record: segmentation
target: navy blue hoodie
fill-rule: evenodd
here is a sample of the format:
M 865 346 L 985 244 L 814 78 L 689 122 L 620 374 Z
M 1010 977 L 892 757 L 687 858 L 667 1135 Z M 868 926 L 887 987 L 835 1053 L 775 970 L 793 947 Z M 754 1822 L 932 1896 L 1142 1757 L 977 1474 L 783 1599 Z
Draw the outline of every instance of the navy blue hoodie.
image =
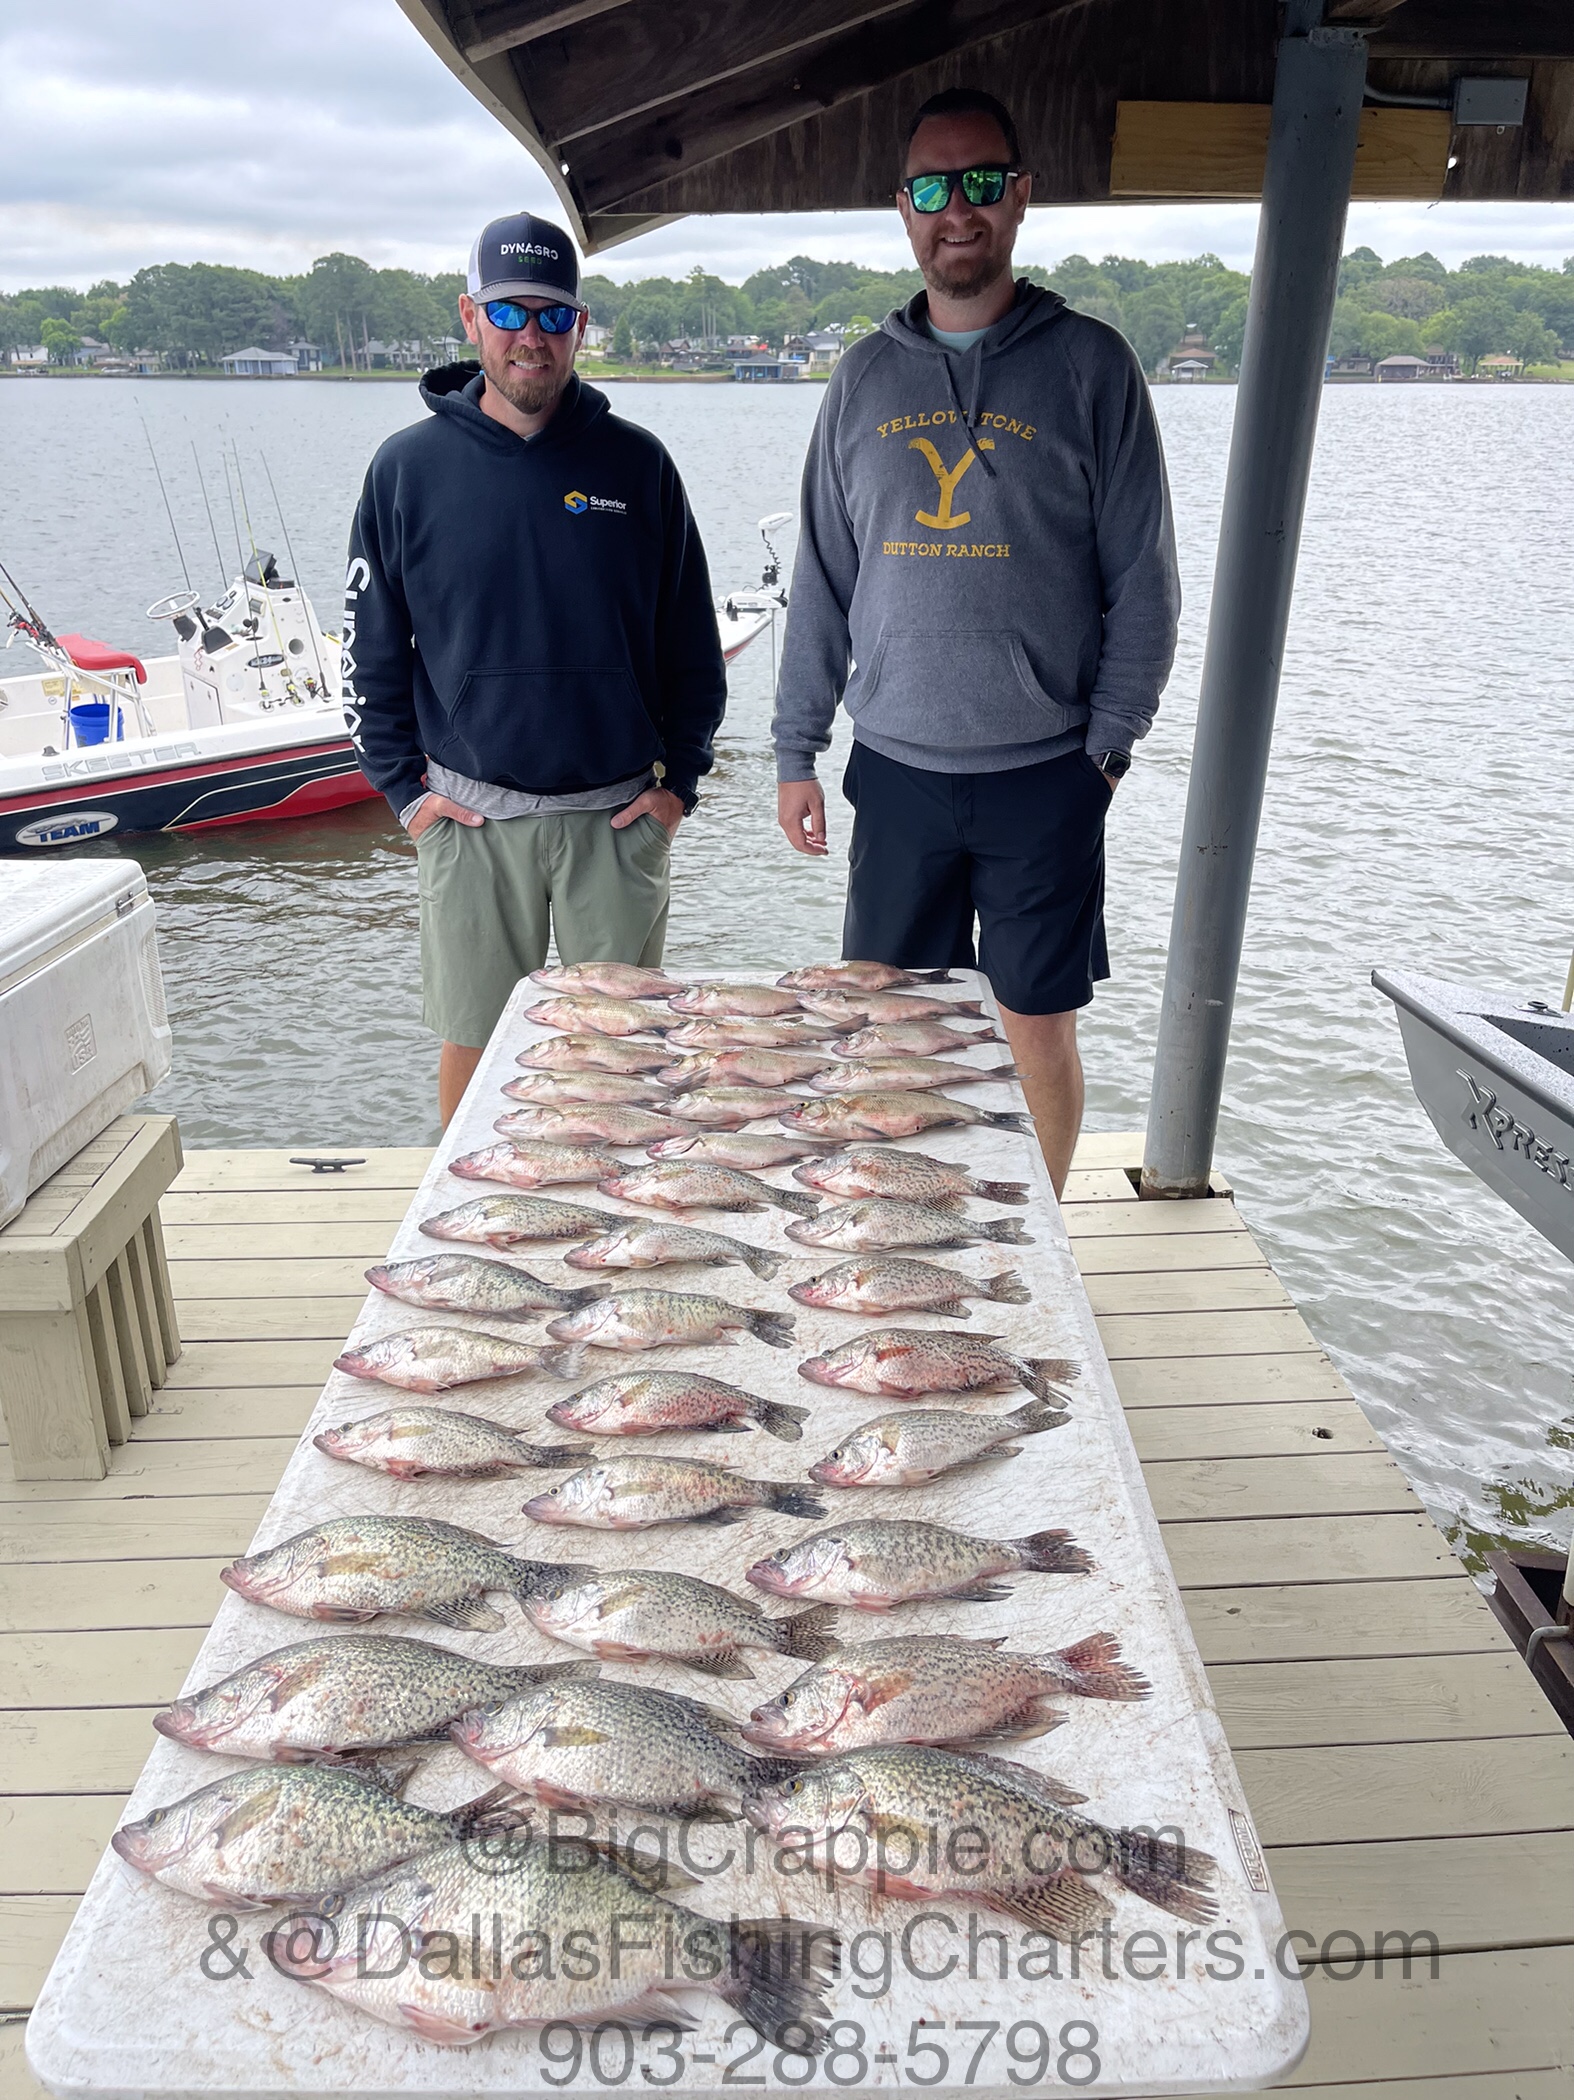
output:
M 433 416 L 386 439 L 372 460 L 350 534 L 343 659 L 347 715 L 363 771 L 398 814 L 422 792 L 428 758 L 465 776 L 536 795 L 570 794 L 623 781 L 662 761 L 665 785 L 687 799 L 712 763 L 712 738 L 725 710 L 725 674 L 704 551 L 675 464 L 655 436 L 611 414 L 605 395 L 573 378 L 554 416 L 538 437 L 525 442 L 479 407 L 484 378 L 466 363 L 427 374 L 420 391 Z

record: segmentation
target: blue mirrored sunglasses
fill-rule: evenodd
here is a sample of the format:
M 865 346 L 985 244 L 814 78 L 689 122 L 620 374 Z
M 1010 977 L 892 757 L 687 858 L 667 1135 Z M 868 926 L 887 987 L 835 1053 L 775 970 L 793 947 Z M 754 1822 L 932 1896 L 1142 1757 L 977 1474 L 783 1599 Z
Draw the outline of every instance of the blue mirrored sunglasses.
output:
M 1020 170 L 998 165 L 987 165 L 962 170 L 929 172 L 907 177 L 902 184 L 915 210 L 925 216 L 942 212 L 950 203 L 954 188 L 959 184 L 967 204 L 976 207 L 991 207 L 999 204 L 1005 196 L 1007 183 L 1019 174 Z
M 507 332 L 523 331 L 532 319 L 536 320 L 542 332 L 549 335 L 562 335 L 570 332 L 579 319 L 579 309 L 569 305 L 553 305 L 535 309 L 508 300 L 488 301 L 484 308 L 487 319 L 494 327 Z

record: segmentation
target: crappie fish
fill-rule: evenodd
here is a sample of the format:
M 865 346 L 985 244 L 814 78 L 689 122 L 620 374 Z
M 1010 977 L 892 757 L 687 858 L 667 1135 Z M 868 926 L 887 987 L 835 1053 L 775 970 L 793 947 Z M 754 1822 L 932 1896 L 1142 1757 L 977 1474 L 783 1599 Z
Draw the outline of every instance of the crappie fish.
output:
M 577 1464 L 584 1455 L 585 1446 L 533 1444 L 500 1423 L 448 1408 L 409 1406 L 331 1427 L 313 1437 L 314 1446 L 328 1456 L 404 1479 L 438 1476 L 481 1479 L 522 1471 Z
M 666 1113 L 680 1124 L 697 1124 L 709 1128 L 738 1129 L 750 1123 L 762 1121 L 800 1103 L 804 1097 L 799 1094 L 744 1085 L 735 1087 L 709 1087 L 673 1094 L 669 1100 Z
M 615 1374 L 555 1403 L 547 1410 L 548 1418 L 561 1427 L 596 1436 L 634 1436 L 673 1430 L 740 1432 L 751 1422 L 780 1441 L 799 1441 L 806 1409 L 767 1400 L 697 1373 L 685 1372 L 633 1372 Z
M 826 1053 L 819 1045 L 795 1049 L 764 1049 L 744 1047 L 694 1052 L 659 1073 L 662 1083 L 676 1091 L 723 1085 L 763 1088 L 782 1088 L 826 1069 Z
M 802 1518 L 823 1517 L 826 1511 L 813 1492 L 795 1483 L 748 1478 L 706 1461 L 642 1453 L 596 1460 L 550 1490 L 534 1496 L 523 1505 L 523 1514 L 537 1522 L 611 1531 L 645 1528 L 666 1523 L 733 1524 L 749 1510 L 761 1509 Z
M 648 1044 L 588 1034 L 546 1036 L 517 1054 L 516 1063 L 527 1069 L 562 1072 L 599 1070 L 624 1074 L 651 1072 L 672 1060 L 664 1042 Z
M 851 1313 L 884 1313 L 921 1310 L 955 1318 L 970 1317 L 969 1297 L 1014 1304 L 1030 1302 L 1031 1294 L 1014 1270 L 976 1281 L 954 1269 L 883 1253 L 871 1259 L 847 1261 L 789 1289 L 787 1294 L 801 1304 Z
M 893 1198 L 867 1197 L 846 1205 L 823 1209 L 813 1217 L 797 1220 L 785 1227 L 788 1236 L 805 1245 L 848 1251 L 875 1251 L 910 1247 L 963 1248 L 983 1240 L 1014 1244 L 1033 1243 L 1018 1219 L 970 1220 L 959 1216 L 955 1210 L 941 1210 Z
M 920 1019 L 869 1025 L 837 1040 L 831 1047 L 833 1056 L 851 1058 L 902 1055 L 930 1056 L 959 1051 L 979 1042 L 1003 1040 L 990 1025 L 970 1030 L 955 1029 L 938 1020 Z
M 691 2017 L 673 1996 L 672 1949 L 681 1950 L 680 1986 L 719 1998 L 773 2047 L 783 2038 L 815 2055 L 824 2047 L 829 2012 L 821 1990 L 836 1952 L 836 1934 L 787 1918 L 713 1920 L 654 1893 L 650 1862 L 615 1848 L 519 1841 L 479 1847 L 451 1841 L 322 1904 L 316 1912 L 298 1911 L 264 1937 L 263 1952 L 273 1966 L 381 2021 L 436 2045 L 465 2047 L 498 2030 L 562 2022 L 594 2024 L 626 2014 L 681 2033 Z M 589 1953 L 590 1959 L 559 1959 L 564 1947 Z M 665 1881 L 691 1879 L 668 1870 Z M 412 1964 L 411 1946 L 426 1950 Z
M 909 1409 L 865 1423 L 809 1469 L 809 1478 L 832 1487 L 910 1487 L 924 1484 L 957 1467 L 1021 1454 L 1017 1439 L 1062 1426 L 1071 1416 L 1040 1401 L 1031 1401 L 1003 1416 L 983 1416 L 955 1410 Z
M 1052 1701 L 1067 1696 L 1134 1702 L 1150 1696 L 1150 1684 L 1121 1660 L 1117 1639 L 1099 1632 L 1064 1649 L 1040 1654 L 1004 1653 L 1002 1641 L 935 1635 L 899 1637 L 842 1646 L 831 1659 L 806 1671 L 776 1699 L 754 1710 L 742 1731 L 747 1740 L 787 1755 L 820 1756 L 901 1743 L 941 1746 L 1040 1735 L 1068 1718 Z
M 743 1018 L 770 1019 L 797 1012 L 799 1004 L 797 997 L 789 991 L 757 984 L 706 983 L 693 986 L 667 1000 L 671 1010 L 681 1015 L 702 1018 Z
M 907 1021 L 952 1018 L 984 1018 L 982 1002 L 953 1000 L 901 991 L 803 991 L 797 995 L 802 1010 L 851 1030 L 866 1026 Z
M 544 1186 L 596 1182 L 621 1163 L 605 1149 L 522 1139 L 516 1143 L 506 1140 L 451 1160 L 446 1171 L 458 1178 L 494 1182 L 526 1190 Z
M 652 1160 L 685 1159 L 696 1164 L 713 1164 L 747 1170 L 762 1171 L 827 1149 L 822 1142 L 801 1137 L 763 1133 L 712 1131 L 697 1131 L 685 1136 L 659 1140 L 645 1149 Z
M 772 1206 L 806 1216 L 818 1210 L 818 1200 L 775 1187 L 745 1172 L 710 1163 L 692 1164 L 686 1159 L 624 1169 L 598 1185 L 603 1193 L 638 1205 L 671 1210 L 698 1208 L 741 1211 Z
M 361 1379 L 373 1379 L 406 1391 L 429 1394 L 480 1381 L 539 1372 L 563 1379 L 577 1377 L 584 1361 L 582 1350 L 527 1345 L 511 1338 L 455 1326 L 430 1326 L 389 1333 L 348 1348 L 334 1359 L 334 1368 Z
M 1064 1382 L 1075 1377 L 1078 1367 L 1067 1360 L 1019 1357 L 995 1346 L 999 1337 L 943 1331 L 890 1329 L 870 1332 L 799 1365 L 799 1375 L 812 1383 L 896 1398 L 916 1397 L 935 1392 L 1001 1391 L 1020 1384 L 1040 1400 L 1065 1399 Z M 567 1317 L 583 1318 L 589 1307 Z M 556 1322 L 547 1331 L 556 1334 Z
M 651 1105 L 664 1091 L 654 1074 L 638 1075 L 592 1071 L 573 1073 L 531 1071 L 507 1082 L 504 1090 L 510 1098 L 537 1105 L 564 1107 L 614 1105 Z
M 794 1178 L 807 1186 L 846 1199 L 873 1196 L 910 1200 L 940 1208 L 960 1205 L 968 1195 L 1019 1206 L 1028 1203 L 1027 1184 L 976 1179 L 966 1167 L 915 1151 L 901 1151 L 886 1145 L 854 1143 L 820 1158 L 812 1158 L 794 1170 Z
M 819 1605 L 784 1618 L 769 1618 L 758 1603 L 698 1578 L 663 1570 L 625 1570 L 565 1577 L 531 1593 L 524 1606 L 532 1624 L 547 1635 L 602 1659 L 631 1661 L 651 1657 L 680 1662 L 718 1678 L 746 1680 L 754 1675 L 739 1651 L 756 1651 L 818 1662 L 835 1650 L 834 1613 Z
M 507 1247 L 521 1241 L 557 1241 L 588 1238 L 612 1228 L 619 1222 L 615 1214 L 581 1204 L 530 1195 L 501 1194 L 482 1197 L 421 1221 L 421 1233 L 441 1239 Z
M 596 1663 L 498 1665 L 421 1640 L 390 1635 L 356 1633 L 302 1641 L 264 1654 L 212 1685 L 176 1699 L 152 1720 L 156 1732 L 192 1747 L 234 1756 L 288 1763 L 363 1756 L 380 1751 L 442 1740 L 455 1717 L 471 1709 L 503 1702 L 549 1677 L 597 1675 Z
M 687 1263 L 713 1265 L 742 1264 L 763 1280 L 774 1276 L 782 1261 L 779 1255 L 736 1239 L 663 1220 L 629 1220 L 617 1230 L 566 1252 L 564 1259 L 570 1266 L 585 1269 L 628 1268 L 640 1269 Z
M 734 1048 L 792 1049 L 814 1043 L 825 1043 L 839 1039 L 843 1032 L 841 1026 L 798 1011 L 775 1018 L 734 1016 L 688 1020 L 669 1031 L 666 1038 L 668 1046 L 688 1052 L 723 1050 Z
M 1028 1768 L 999 1758 L 905 1746 L 857 1750 L 748 1796 L 744 1813 L 762 1830 L 780 1834 L 809 1832 L 828 1873 L 855 1853 L 832 1842 L 845 1829 L 861 1834 L 859 1878 L 874 1879 L 883 1892 L 922 1900 L 955 1890 L 1019 1919 L 1036 1930 L 1068 1944 L 1094 1934 L 1114 1916 L 1112 1904 L 1088 1877 L 1105 1875 L 1118 1887 L 1200 1927 L 1215 1918 L 1216 1862 L 1204 1851 L 1143 1831 L 1109 1829 L 1075 1812 L 1071 1803 L 1085 1799 Z M 969 1850 L 958 1849 L 965 1831 Z
M 791 1348 L 794 1316 L 738 1306 L 715 1296 L 651 1289 L 616 1292 L 549 1323 L 546 1332 L 559 1342 L 630 1351 L 666 1346 L 734 1345 L 744 1331 L 775 1348 Z
M 824 1095 L 844 1095 L 872 1091 L 916 1092 L 951 1085 L 991 1082 L 1016 1077 L 1017 1066 L 1009 1062 L 985 1068 L 962 1065 L 953 1060 L 910 1056 L 896 1056 L 873 1059 L 855 1059 L 821 1070 L 809 1083 L 813 1090 Z
M 531 981 L 555 992 L 571 994 L 593 993 L 617 1000 L 661 999 L 686 989 L 684 981 L 670 977 L 663 970 L 620 963 L 588 962 L 540 969 L 530 972 Z
M 902 1604 L 952 1598 L 974 1601 L 1001 1601 L 1012 1594 L 992 1578 L 1011 1572 L 1082 1575 L 1092 1572 L 1094 1563 L 1065 1530 L 1053 1529 L 1006 1541 L 983 1538 L 919 1519 L 856 1519 L 813 1534 L 757 1562 L 746 1571 L 746 1580 L 775 1596 L 799 1598 L 880 1613 Z
M 666 1012 L 659 1006 L 595 994 L 559 994 L 526 1009 L 524 1018 L 574 1034 L 582 1032 L 617 1037 L 664 1032 L 672 1024 Z
M 943 1093 L 883 1090 L 809 1100 L 796 1107 L 777 1112 L 783 1127 L 813 1136 L 846 1139 L 869 1136 L 899 1138 L 953 1125 L 982 1125 L 1027 1132 L 1031 1127 L 1026 1114 L 1014 1111 L 983 1111 Z
M 503 1626 L 504 1618 L 485 1601 L 488 1592 L 510 1593 L 523 1601 L 535 1585 L 570 1573 L 556 1564 L 518 1558 L 482 1535 L 436 1520 L 368 1516 L 333 1518 L 259 1552 L 239 1558 L 220 1572 L 220 1581 L 243 1597 L 296 1617 L 355 1624 L 385 1614 L 422 1617 L 455 1629 L 486 1631 Z
M 911 972 L 885 963 L 845 960 L 837 962 L 791 970 L 776 981 L 779 986 L 795 990 L 826 991 L 875 992 L 923 983 L 949 983 L 957 981 L 948 968 Z
M 263 1764 L 243 1768 L 114 1831 L 110 1843 L 117 1854 L 140 1872 L 185 1895 L 237 1909 L 301 1902 L 340 1890 L 450 1839 L 473 1835 L 491 1815 L 503 1829 L 522 1820 L 516 1807 L 497 1817 L 506 1789 L 500 1788 L 470 1811 L 441 1814 L 404 1802 L 390 1786 L 360 1773 L 312 1765 Z
M 622 1146 L 642 1145 L 683 1131 L 685 1124 L 657 1111 L 630 1104 L 589 1104 L 554 1106 L 534 1104 L 505 1113 L 494 1122 L 494 1131 L 506 1138 L 543 1138 L 562 1144 L 577 1145 L 591 1139 Z M 512 1095 L 513 1081 L 501 1090 Z
M 629 1681 L 542 1686 L 491 1710 L 467 1714 L 452 1726 L 453 1740 L 506 1787 L 549 1806 L 622 1808 L 686 1818 L 733 1820 L 741 1813 L 742 1796 L 749 1787 L 769 1784 L 797 1769 L 794 1759 L 754 1755 L 739 1744 L 737 1723 L 700 1701 Z
M 510 1264 L 462 1254 L 435 1254 L 376 1266 L 366 1272 L 366 1280 L 383 1293 L 413 1306 L 524 1321 L 545 1310 L 566 1311 L 600 1294 L 604 1286 L 594 1285 L 561 1290 Z

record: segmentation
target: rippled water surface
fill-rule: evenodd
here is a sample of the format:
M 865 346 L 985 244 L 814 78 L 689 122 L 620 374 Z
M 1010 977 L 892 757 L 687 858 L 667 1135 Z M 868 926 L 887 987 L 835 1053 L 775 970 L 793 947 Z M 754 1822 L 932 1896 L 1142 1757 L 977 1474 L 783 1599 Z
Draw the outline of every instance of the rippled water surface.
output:
M 1400 964 L 1559 1002 L 1574 932 L 1569 820 L 1574 388 L 1352 389 L 1326 395 L 1235 1027 L 1218 1160 L 1280 1275 L 1429 1505 L 1468 1549 L 1505 1537 L 1567 1540 L 1574 1457 L 1574 1271 L 1443 1151 L 1410 1091 L 1392 1011 L 1367 983 L 1374 963 Z M 432 1140 L 435 1047 L 419 1025 L 414 858 L 381 803 L 332 818 L 95 849 L 136 853 L 157 896 L 177 1063 L 161 1094 L 192 1146 L 415 1144 Z M 238 447 L 256 539 L 281 545 L 267 462 L 302 575 L 331 626 L 349 512 L 368 456 L 384 434 L 423 412 L 410 385 L 83 382 L 0 385 L 0 551 L 54 622 L 147 650 L 154 639 L 141 607 L 181 582 L 139 417 L 162 461 L 194 585 L 216 573 L 197 465 L 232 548 L 220 453 Z M 1114 975 L 1085 1020 L 1091 1126 L 1135 1130 L 1145 1115 L 1233 390 L 1176 388 L 1159 394 L 1182 547 L 1187 601 L 1175 678 L 1111 818 L 1109 919 Z M 786 964 L 838 952 L 843 867 L 792 858 L 777 834 L 767 731 L 773 662 L 764 641 L 733 666 L 731 703 L 702 810 L 679 838 L 670 961 Z M 615 409 L 657 430 L 678 457 L 721 585 L 754 579 L 759 514 L 789 508 L 820 391 L 647 384 L 611 387 Z

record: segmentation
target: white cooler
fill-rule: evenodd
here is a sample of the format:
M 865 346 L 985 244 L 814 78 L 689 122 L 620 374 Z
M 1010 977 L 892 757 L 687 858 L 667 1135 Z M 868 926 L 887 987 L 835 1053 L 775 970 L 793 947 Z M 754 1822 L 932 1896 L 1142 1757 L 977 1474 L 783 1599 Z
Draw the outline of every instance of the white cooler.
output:
M 16 1215 L 32 1191 L 164 1077 L 171 1067 L 171 1041 L 156 946 L 154 906 L 141 868 L 131 860 L 81 859 L 37 863 L 0 860 L 0 1227 Z

